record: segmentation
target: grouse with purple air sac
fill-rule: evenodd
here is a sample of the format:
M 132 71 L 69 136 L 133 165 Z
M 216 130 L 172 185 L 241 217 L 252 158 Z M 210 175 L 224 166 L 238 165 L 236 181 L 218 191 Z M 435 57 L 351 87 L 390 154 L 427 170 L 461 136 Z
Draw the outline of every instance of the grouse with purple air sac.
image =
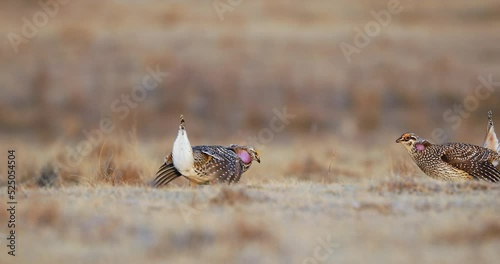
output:
M 410 155 L 421 170 L 430 177 L 435 179 L 449 181 L 483 180 L 494 183 L 500 182 L 500 171 L 493 165 L 500 161 L 500 156 L 497 151 L 469 144 L 461 143 L 448 143 L 440 145 L 432 143 L 412 133 L 406 133 L 396 140 L 396 143 L 401 143 L 407 150 Z
M 254 160 L 260 163 L 259 153 L 252 147 L 246 146 L 230 145 L 229 147 L 219 146 L 198 146 L 192 147 L 189 141 L 186 130 L 183 116 L 181 116 L 181 122 L 176 140 L 174 141 L 173 150 L 165 159 L 164 163 L 160 168 L 156 175 L 154 182 L 154 187 L 163 187 L 173 180 L 179 177 L 184 177 L 188 179 L 191 185 L 204 185 L 218 183 L 220 182 L 229 184 L 238 182 L 242 174 L 248 170 Z

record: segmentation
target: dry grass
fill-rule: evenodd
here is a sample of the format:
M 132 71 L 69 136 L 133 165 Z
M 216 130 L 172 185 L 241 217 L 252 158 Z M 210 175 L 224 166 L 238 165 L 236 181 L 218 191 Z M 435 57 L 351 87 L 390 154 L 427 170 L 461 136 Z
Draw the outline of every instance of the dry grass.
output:
M 112 262 L 133 263 L 144 261 L 151 263 L 196 263 L 201 259 L 208 263 L 273 263 L 280 262 L 299 263 L 312 256 L 320 240 L 331 240 L 335 245 L 327 263 L 356 263 L 368 258 L 379 263 L 393 262 L 430 263 L 443 262 L 470 263 L 480 254 L 482 263 L 494 263 L 499 256 L 497 249 L 500 245 L 498 230 L 500 186 L 480 182 L 454 183 L 437 182 L 420 173 L 401 147 L 371 147 L 367 152 L 364 145 L 343 143 L 334 138 L 319 138 L 296 140 L 285 145 L 274 143 L 263 149 L 261 164 L 255 164 L 244 176 L 240 184 L 229 186 L 207 186 L 194 189 L 188 187 L 184 179 L 178 179 L 165 189 L 152 189 L 148 184 L 161 162 L 165 149 L 162 144 L 138 141 L 136 145 L 120 144 L 128 141 L 118 138 L 108 139 L 75 167 L 60 166 L 62 147 L 34 148 L 27 152 L 28 147 L 19 142 L 14 145 L 18 152 L 20 186 L 18 194 L 19 252 L 18 263 L 61 263 Z M 8 261 L 7 255 L 0 253 L 0 262 Z M 7 219 L 6 210 L 0 212 L 0 219 Z M 1 187 L 0 195 L 4 196 L 6 189 Z M 39 247 L 39 241 L 44 241 L 44 247 Z
M 494 263 L 498 257 L 499 237 L 499 188 L 484 190 L 461 185 L 441 184 L 424 178 L 414 187 L 438 185 L 444 191 L 406 192 L 374 192 L 369 184 L 344 185 L 307 182 L 262 184 L 249 182 L 233 187 L 211 186 L 195 189 L 181 187 L 158 190 L 147 187 L 107 186 L 48 189 L 30 188 L 18 196 L 19 252 L 16 263 L 26 263 L 36 259 L 38 263 L 84 263 L 89 261 L 133 263 L 140 261 L 155 263 L 175 262 L 196 263 L 201 258 L 207 263 L 231 262 L 236 263 L 274 263 L 285 260 L 292 263 L 301 263 L 306 258 L 312 256 L 319 240 L 331 236 L 337 246 L 328 258 L 329 263 L 345 262 L 353 263 L 369 257 L 380 263 L 406 259 L 409 263 L 422 263 L 422 258 L 411 257 L 422 254 L 427 263 L 443 262 L 466 263 L 474 261 L 480 253 L 482 263 Z M 10 260 L 5 254 L 0 254 L 0 261 Z M 7 213 L 1 211 L 3 220 Z M 39 241 L 44 241 L 44 247 L 40 246 Z
M 420 194 L 439 193 L 443 192 L 449 194 L 455 194 L 459 195 L 460 193 L 474 191 L 484 191 L 486 192 L 500 189 L 500 185 L 490 184 L 491 183 L 477 181 L 460 183 L 444 183 L 432 181 L 423 181 L 408 177 L 402 178 L 394 178 L 378 182 L 370 187 L 370 191 L 384 193 L 409 194 Z
M 444 243 L 455 244 L 482 243 L 488 243 L 491 241 L 496 241 L 500 240 L 500 223 L 498 223 L 497 219 L 493 219 L 487 220 L 486 218 L 481 225 L 468 225 L 460 227 L 461 226 L 454 226 L 452 230 L 447 230 L 439 232 L 436 236 L 436 240 L 441 241 Z
M 17 263 L 62 263 L 111 262 L 134 263 L 141 261 L 152 263 L 197 263 L 201 258 L 207 263 L 274 263 L 278 262 L 299 263 L 313 255 L 321 240 L 334 243 L 333 251 L 328 257 L 327 263 L 356 263 L 368 258 L 378 263 L 394 262 L 425 263 L 445 262 L 466 263 L 476 260 L 479 253 L 481 263 L 494 263 L 498 259 L 500 204 L 500 186 L 479 182 L 457 183 L 438 182 L 426 177 L 410 166 L 393 166 L 395 157 L 401 157 L 402 162 L 410 162 L 402 148 L 374 149 L 370 154 L 352 145 L 345 148 L 335 140 L 310 143 L 308 148 L 303 148 L 303 142 L 285 145 L 272 145 L 274 155 L 262 155 L 263 163 L 254 165 L 237 186 L 206 186 L 194 189 L 187 186 L 183 179 L 179 179 L 166 189 L 153 189 L 146 185 L 161 162 L 162 147 L 157 144 L 142 144 L 142 149 L 132 154 L 118 145 L 115 140 L 83 161 L 79 168 L 78 181 L 68 180 L 58 176 L 54 184 L 39 187 L 41 179 L 52 179 L 52 174 L 60 175 L 64 170 L 42 165 L 31 170 L 40 171 L 30 179 L 27 175 L 20 175 L 24 180 L 18 191 L 19 255 L 16 259 Z M 342 175 L 343 160 L 351 160 L 343 153 L 354 153 L 359 165 Z M 307 159 L 314 150 L 325 155 L 316 155 L 315 170 Z M 135 166 L 126 166 L 136 155 L 151 162 L 137 161 Z M 383 153 L 393 157 L 382 162 L 372 153 Z M 0 263 L 9 260 L 6 254 L 0 254 Z M 0 219 L 6 219 L 7 211 L 0 211 Z M 336 154 L 331 156 L 331 147 L 337 144 Z M 29 154 L 38 157 L 43 156 L 35 150 Z M 0 194 L 5 196 L 5 188 L 1 188 Z M 114 165 L 99 160 L 111 160 Z M 117 175 L 132 175 L 118 179 Z M 45 241 L 42 248 L 38 242 Z M 296 149 L 303 149 L 299 155 Z

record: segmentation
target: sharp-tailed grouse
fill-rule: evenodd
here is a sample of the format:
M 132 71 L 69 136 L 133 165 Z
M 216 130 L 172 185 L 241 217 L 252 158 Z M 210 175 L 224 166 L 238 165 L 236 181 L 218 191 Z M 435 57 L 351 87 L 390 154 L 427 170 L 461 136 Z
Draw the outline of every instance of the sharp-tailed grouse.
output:
M 494 165 L 500 161 L 500 156 L 498 152 L 490 149 L 469 144 L 459 143 L 433 144 L 426 140 L 412 133 L 404 133 L 395 143 L 401 143 L 407 150 L 410 155 L 421 170 L 431 178 L 448 181 L 481 180 L 495 183 L 500 181 L 500 172 Z
M 166 156 L 164 164 L 159 168 L 154 181 L 154 187 L 163 187 L 173 180 L 181 176 L 186 178 L 190 181 L 191 185 L 203 185 L 221 182 L 229 184 L 238 182 L 242 174 L 248 170 L 254 160 L 260 163 L 259 153 L 252 147 L 246 146 L 230 145 L 229 147 L 219 146 L 191 146 L 186 131 L 183 117 L 181 115 L 181 122 L 176 140 L 174 141 L 172 153 Z

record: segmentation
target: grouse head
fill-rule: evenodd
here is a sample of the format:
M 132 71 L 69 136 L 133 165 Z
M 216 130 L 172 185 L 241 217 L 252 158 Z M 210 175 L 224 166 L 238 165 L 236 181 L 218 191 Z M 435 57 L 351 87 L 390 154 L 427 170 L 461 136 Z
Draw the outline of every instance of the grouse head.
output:
M 256 150 L 251 146 L 241 146 L 233 144 L 229 146 L 231 147 L 240 158 L 241 159 L 243 163 L 248 165 L 252 163 L 255 159 L 259 164 L 261 162 L 259 152 Z
M 396 143 L 400 143 L 411 153 L 424 151 L 427 147 L 431 145 L 431 143 L 425 139 L 421 138 L 413 133 L 406 133 L 396 140 Z

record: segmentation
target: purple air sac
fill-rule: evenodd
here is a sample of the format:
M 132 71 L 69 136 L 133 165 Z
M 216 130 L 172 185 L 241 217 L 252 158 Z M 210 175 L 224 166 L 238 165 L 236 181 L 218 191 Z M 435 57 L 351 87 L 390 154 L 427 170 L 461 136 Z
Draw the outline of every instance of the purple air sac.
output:
M 418 152 L 419 151 L 420 152 L 425 150 L 425 146 L 422 144 L 416 144 L 415 146 Z
M 244 163 L 248 164 L 250 163 L 252 159 L 250 155 L 247 151 L 243 151 L 243 150 L 238 152 L 238 155 Z

